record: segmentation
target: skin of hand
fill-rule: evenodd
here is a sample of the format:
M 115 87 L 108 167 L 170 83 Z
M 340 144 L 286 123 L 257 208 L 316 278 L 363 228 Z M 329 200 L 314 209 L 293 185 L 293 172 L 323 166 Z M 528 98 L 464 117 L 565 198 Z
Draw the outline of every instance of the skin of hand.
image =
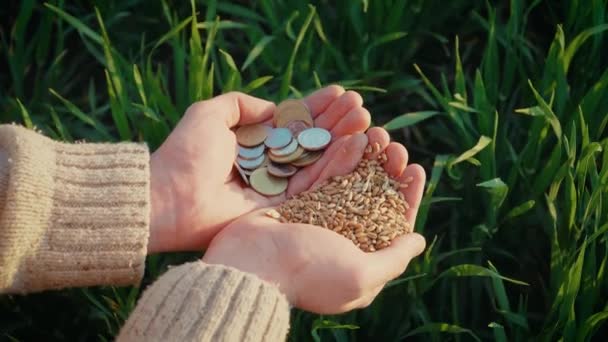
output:
M 177 126 L 162 145 L 151 157 L 151 198 L 150 235 L 148 246 L 148 253 L 173 251 L 202 250 L 220 230 L 236 218 L 260 208 L 276 205 L 286 199 L 285 194 L 269 198 L 261 195 L 245 185 L 232 167 L 238 153 L 236 137 L 232 129 L 236 126 L 258 123 L 270 123 L 275 107 L 274 103 L 237 92 L 231 92 L 190 106 Z M 303 99 L 315 119 L 315 126 L 329 129 L 335 139 L 366 130 L 370 123 L 370 114 L 363 106 L 363 100 L 358 93 L 344 90 L 341 86 L 329 86 L 315 92 Z M 298 176 L 292 189 L 307 189 L 302 184 L 312 183 L 315 174 Z
M 411 259 L 422 253 L 425 247 L 425 239 L 417 233 L 407 234 L 394 240 L 389 247 L 373 253 L 365 253 L 344 237 L 330 230 L 307 224 L 282 223 L 265 215 L 266 209 L 262 209 L 242 217 L 221 231 L 208 248 L 203 259 L 205 263 L 226 265 L 254 274 L 271 283 L 276 284 L 287 297 L 291 304 L 302 309 L 322 314 L 336 314 L 368 306 L 387 282 L 403 273 Z M 352 171 L 364 154 L 364 149 L 368 142 L 378 142 L 387 155 L 388 161 L 384 166 L 389 175 L 402 180 L 412 176 L 410 186 L 402 190 L 411 208 L 405 213 L 408 220 L 414 226 L 424 187 L 426 175 L 423 168 L 417 164 L 407 165 L 408 154 L 403 145 L 389 142 L 388 132 L 380 128 L 372 128 L 365 134 L 360 133 L 340 138 L 329 149 L 334 151 L 331 157 L 323 158 L 316 164 L 304 170 L 318 175 L 314 181 L 302 174 L 290 184 L 291 191 L 298 191 L 316 185 L 332 176 L 343 175 Z

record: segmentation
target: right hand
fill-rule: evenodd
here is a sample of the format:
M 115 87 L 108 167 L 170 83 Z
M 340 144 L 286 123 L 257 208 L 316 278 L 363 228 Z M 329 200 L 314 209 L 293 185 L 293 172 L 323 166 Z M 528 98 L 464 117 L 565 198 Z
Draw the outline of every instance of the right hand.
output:
M 287 297 L 291 304 L 302 309 L 322 314 L 335 314 L 367 306 L 378 294 L 387 282 L 399 276 L 405 269 L 410 261 L 425 249 L 425 240 L 421 235 L 414 233 L 398 237 L 389 247 L 373 253 L 365 253 L 344 237 L 330 230 L 307 224 L 283 223 L 265 216 L 265 208 L 242 217 L 228 226 L 213 239 L 202 261 L 211 264 L 222 264 L 255 274 L 278 287 Z M 414 225 L 425 182 L 425 171 L 418 165 L 407 165 L 407 152 L 402 145 L 388 142 L 388 134 L 381 128 L 372 128 L 367 133 L 344 137 L 338 153 L 325 166 L 317 183 L 332 176 L 348 174 L 356 167 L 368 142 L 378 142 L 387 153 L 388 161 L 385 165 L 386 171 L 399 179 L 414 178 L 410 185 L 402 190 L 411 208 L 406 213 L 407 220 Z M 294 184 L 299 182 L 296 177 Z
M 152 205 L 150 235 L 148 246 L 148 253 L 168 251 L 202 250 L 220 230 L 235 219 L 256 209 L 276 205 L 285 200 L 285 194 L 273 197 L 262 196 L 249 187 L 244 185 L 239 176 L 232 171 L 237 152 L 236 136 L 232 130 L 234 126 L 265 122 L 272 117 L 275 105 L 271 102 L 240 93 L 232 92 L 193 104 L 167 139 L 151 158 L 151 199 Z M 317 126 L 330 130 L 335 140 L 343 136 L 364 131 L 369 127 L 370 113 L 362 107 L 361 95 L 338 86 L 330 86 L 315 92 L 302 100 L 309 108 Z M 292 177 L 305 186 L 316 178 L 317 174 L 302 170 L 301 175 Z

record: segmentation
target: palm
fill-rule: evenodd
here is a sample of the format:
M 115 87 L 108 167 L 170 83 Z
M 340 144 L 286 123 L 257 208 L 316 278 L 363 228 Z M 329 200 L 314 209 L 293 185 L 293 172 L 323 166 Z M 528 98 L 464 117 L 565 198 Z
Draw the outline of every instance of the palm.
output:
M 321 313 L 336 313 L 367 305 L 375 296 L 385 283 L 400 274 L 411 257 L 419 253 L 420 243 L 408 237 L 398 238 L 390 248 L 372 254 L 364 253 L 349 240 L 329 230 L 306 224 L 284 224 L 265 216 L 266 208 L 246 215 L 228 226 L 214 239 L 204 257 L 205 262 L 226 264 L 257 275 L 270 282 L 277 283 L 295 305 L 308 310 Z M 362 141 L 349 141 L 333 159 L 323 167 L 319 181 L 332 176 L 345 174 L 353 170 L 363 154 L 363 150 L 368 141 L 378 142 L 385 147 L 389 160 L 386 166 L 387 171 L 394 176 L 414 179 L 409 187 L 402 191 L 412 208 L 405 214 L 409 221 L 414 223 L 425 180 L 424 171 L 417 165 L 407 166 L 407 152 L 393 143 L 389 147 L 386 132 L 375 127 L 369 131 L 367 136 L 361 134 L 353 136 Z M 302 180 L 294 179 L 294 183 Z
M 236 138 L 232 130 L 233 126 L 262 122 L 270 119 L 274 107 L 271 103 L 249 97 L 241 97 L 230 101 L 204 102 L 189 109 L 184 118 L 169 138 L 158 151 L 163 164 L 172 166 L 167 173 L 173 197 L 181 199 L 175 206 L 174 222 L 168 222 L 165 231 L 164 244 L 169 245 L 171 250 L 197 249 L 208 244 L 218 231 L 234 219 L 255 209 L 277 204 L 285 199 L 285 195 L 270 198 L 260 195 L 245 185 L 232 171 L 237 149 Z M 315 118 L 315 125 L 330 129 L 336 141 L 343 136 L 364 131 L 369 125 L 369 113 L 361 107 L 362 101 L 358 94 L 351 92 L 345 92 L 339 87 L 327 87 L 304 99 Z M 318 178 L 319 167 L 309 167 L 307 171 L 293 177 L 289 189 L 290 193 L 302 191 Z M 316 164 L 323 164 L 328 160 L 326 156 Z
M 363 264 L 365 256 L 352 242 L 329 230 L 306 224 L 281 224 L 276 220 L 266 217 L 263 209 L 247 215 L 222 230 L 213 241 L 203 259 L 209 263 L 223 263 L 244 271 L 254 273 L 268 281 L 280 284 L 282 290 L 292 297 L 298 297 L 296 301 L 305 301 L 315 308 L 326 304 L 333 305 L 332 301 L 347 303 L 357 289 L 352 288 L 351 293 L 331 284 L 343 282 L 353 270 L 348 265 L 344 265 L 344 260 L 358 264 Z M 301 290 L 307 288 L 316 288 L 315 294 L 309 296 Z M 252 257 L 246 258 L 238 257 L 245 254 Z M 269 262 L 259 263 L 259 259 L 267 260 Z M 303 297 L 297 293 L 304 293 Z

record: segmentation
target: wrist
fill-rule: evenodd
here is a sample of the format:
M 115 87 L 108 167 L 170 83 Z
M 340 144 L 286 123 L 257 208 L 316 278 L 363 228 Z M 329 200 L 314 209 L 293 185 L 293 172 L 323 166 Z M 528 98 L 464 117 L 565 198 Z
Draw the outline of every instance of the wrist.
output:
M 150 162 L 150 231 L 148 243 L 148 254 L 173 251 L 175 244 L 175 222 L 176 224 L 175 210 L 173 210 L 173 193 L 168 185 L 168 178 L 164 170 L 163 164 L 158 155 L 155 153 L 151 155 Z
M 290 276 L 286 275 L 278 264 L 282 263 L 278 259 L 261 257 L 265 253 L 258 251 L 243 251 L 237 246 L 242 246 L 242 241 L 229 241 L 223 240 L 221 246 L 214 246 L 213 241 L 202 257 L 203 262 L 210 265 L 220 265 L 236 269 L 243 272 L 255 275 L 258 278 L 275 287 L 287 298 L 288 302 L 294 305 L 297 301 L 297 285 Z M 251 239 L 251 243 L 255 245 L 255 239 Z M 260 246 L 262 249 L 266 246 Z

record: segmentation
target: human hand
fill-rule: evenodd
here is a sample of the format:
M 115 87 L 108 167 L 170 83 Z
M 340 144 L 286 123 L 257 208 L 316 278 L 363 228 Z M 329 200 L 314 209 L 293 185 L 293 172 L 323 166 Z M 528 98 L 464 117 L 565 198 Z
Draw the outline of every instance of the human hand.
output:
M 204 263 L 222 264 L 255 274 L 267 281 L 276 284 L 295 307 L 322 314 L 334 314 L 368 306 L 388 281 L 397 277 L 404 271 L 411 259 L 424 251 L 425 241 L 421 235 L 414 233 L 398 237 L 389 247 L 373 253 L 365 253 L 346 238 L 330 230 L 308 224 L 282 223 L 265 215 L 266 208 L 242 217 L 222 230 L 212 241 L 203 258 Z M 410 206 L 406 214 L 407 220 L 414 226 L 425 183 L 425 171 L 417 164 L 407 165 L 408 153 L 402 145 L 389 142 L 388 132 L 379 128 L 371 128 L 367 134 L 357 134 L 339 139 L 336 143 L 342 145 L 334 148 L 338 150 L 331 159 L 316 166 L 321 169 L 320 176 L 312 183 L 317 184 L 330 177 L 350 173 L 361 159 L 368 142 L 378 142 L 387 155 L 388 161 L 384 166 L 388 174 L 403 181 L 412 176 L 412 182 L 402 190 Z M 294 179 L 290 186 L 308 186 L 301 179 Z
M 234 126 L 265 122 L 272 117 L 275 105 L 271 102 L 240 93 L 233 92 L 205 101 L 198 102 L 189 107 L 181 121 L 163 144 L 151 157 L 151 222 L 148 253 L 183 250 L 201 250 L 226 225 L 234 219 L 255 209 L 278 204 L 285 199 L 285 195 L 268 198 L 243 185 L 241 180 L 233 171 L 233 163 L 237 154 L 236 136 L 231 130 Z M 360 95 L 337 86 L 331 86 L 322 89 L 303 99 L 315 119 L 315 126 L 329 129 L 335 139 L 345 135 L 364 131 L 370 126 L 370 113 L 362 107 L 362 99 Z M 313 181 L 318 174 L 302 171 L 302 175 L 291 177 L 297 179 L 292 189 L 305 189 L 302 185 Z

